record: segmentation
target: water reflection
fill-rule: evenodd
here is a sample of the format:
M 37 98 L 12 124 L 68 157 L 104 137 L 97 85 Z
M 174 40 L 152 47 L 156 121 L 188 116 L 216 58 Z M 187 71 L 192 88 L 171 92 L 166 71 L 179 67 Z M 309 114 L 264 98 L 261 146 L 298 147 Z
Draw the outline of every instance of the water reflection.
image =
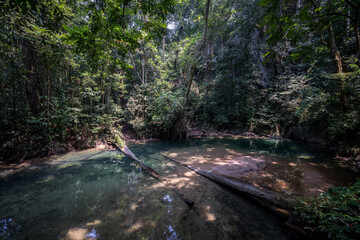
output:
M 0 219 L 0 239 L 12 238 L 11 237 L 13 234 L 14 236 L 14 233 L 18 232 L 21 230 L 21 226 L 13 221 L 13 218 L 9 217 L 10 218 Z
M 97 232 L 94 227 L 87 235 L 86 233 L 86 237 L 91 237 L 89 238 L 94 239 L 99 238 L 99 233 L 97 233 Z
M 59 158 L 38 164 L 36 168 L 26 168 L 0 177 L 0 217 L 0 239 L 132 239 L 236 239 L 244 235 L 244 228 L 248 232 L 273 239 L 287 239 L 281 231 L 281 224 L 277 218 L 248 201 L 216 185 L 212 182 L 174 164 L 169 164 L 158 154 L 165 149 L 185 146 L 160 143 L 147 145 L 136 146 L 132 149 L 136 155 L 164 176 L 183 181 L 178 184 L 195 202 L 195 207 L 191 212 L 176 194 L 154 179 L 149 176 L 125 157 L 119 157 L 116 151 L 105 151 L 100 153 L 93 150 L 67 154 Z M 215 150 L 221 142 L 207 142 L 202 140 L 199 142 L 185 143 L 191 146 L 204 144 Z M 230 148 L 234 143 L 228 140 L 226 148 Z M 213 154 L 214 150 L 208 153 Z
M 162 199 L 167 202 L 171 203 L 173 200 L 173 198 L 171 196 L 167 195 L 165 195 Z
M 173 226 L 169 225 L 168 227 L 167 225 L 167 230 L 168 231 L 164 232 L 164 236 L 165 235 L 167 240 L 179 240 L 183 239 L 179 236 L 178 235 L 175 230 Z

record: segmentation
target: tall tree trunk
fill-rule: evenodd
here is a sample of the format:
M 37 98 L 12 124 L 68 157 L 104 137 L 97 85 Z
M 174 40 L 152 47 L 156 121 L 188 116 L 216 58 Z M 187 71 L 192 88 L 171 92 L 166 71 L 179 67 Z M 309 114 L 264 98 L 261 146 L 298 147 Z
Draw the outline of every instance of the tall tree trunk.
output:
M 105 115 L 104 114 L 105 99 L 106 89 L 106 83 L 105 76 L 103 70 L 104 69 L 101 69 L 100 77 L 101 77 L 102 92 L 101 103 L 102 105 L 101 116 Z
M 352 19 L 349 12 L 348 13 L 348 18 L 352 20 L 354 24 L 355 35 L 356 41 L 356 45 L 358 58 L 360 61 L 360 38 L 359 29 L 360 7 L 360 2 L 358 1 L 345 0 L 345 1 L 349 7 L 353 10 L 354 14 L 354 16 Z
M 50 101 L 51 93 L 50 95 L 51 85 L 51 79 L 49 70 L 49 66 L 47 64 L 46 68 L 47 74 L 47 116 L 49 121 L 50 115 Z
M 14 61 L 11 61 L 11 65 L 12 87 L 12 114 L 13 122 L 12 120 L 13 126 L 14 127 L 15 127 L 14 125 L 16 117 L 16 90 L 15 86 L 16 78 L 16 74 L 17 72 L 15 68 L 15 64 Z
M 147 83 L 148 75 L 148 67 L 147 69 L 145 65 L 145 81 L 144 79 L 145 85 Z
M 141 62 L 142 68 L 142 83 L 145 84 L 145 59 L 143 55 L 142 56 Z
M 346 45 L 348 45 L 349 47 L 350 43 L 350 38 L 351 22 L 351 13 L 350 9 L 347 13 L 348 18 L 347 16 L 346 21 L 346 37 L 347 35 Z
M 302 0 L 297 0 L 296 7 L 296 15 L 299 15 L 302 4 Z
M 275 71 L 274 73 L 275 77 L 280 75 L 284 72 L 282 71 L 283 69 L 282 61 L 281 58 L 282 60 L 281 53 L 277 50 L 279 50 L 280 46 L 275 50 Z
M 174 125 L 173 140 L 174 140 L 177 138 L 179 138 L 181 142 L 184 133 L 186 133 L 186 125 L 185 127 L 186 119 L 185 113 L 186 105 L 187 105 L 190 94 L 191 88 L 196 67 L 196 64 L 192 64 L 190 68 L 189 67 L 188 82 L 185 98 L 182 105 L 181 112 L 177 121 Z
M 174 66 L 174 70 L 176 70 L 177 64 L 178 53 L 178 49 L 176 49 L 175 54 Z
M 111 100 L 111 93 L 112 87 L 111 89 L 112 81 L 110 77 L 110 82 L 107 84 L 106 89 L 106 107 L 107 113 L 110 113 L 111 109 L 110 107 L 111 105 L 110 106 Z
M 342 73 L 343 71 L 342 59 L 341 58 L 340 52 L 337 47 L 336 41 L 333 29 L 332 22 L 330 22 L 328 27 L 329 39 L 330 37 L 329 46 L 330 47 L 333 57 L 333 62 L 334 62 L 337 73 Z
M 38 79 L 37 75 L 36 60 L 36 54 L 34 50 L 32 48 L 31 44 L 29 40 L 23 39 L 22 42 L 22 49 L 24 56 L 24 64 L 27 71 L 27 78 L 30 83 L 27 88 L 27 92 L 28 102 L 30 108 L 33 114 L 37 115 L 40 111 L 40 93 Z
M 206 84 L 207 83 L 206 93 L 206 97 L 208 94 L 210 85 L 212 74 L 212 41 L 209 41 L 209 43 L 207 47 L 206 58 L 205 78 L 205 80 Z
M 162 41 L 162 45 L 163 55 L 165 55 L 165 36 L 163 36 Z
M 130 56 L 133 64 L 134 70 L 136 73 L 140 81 L 142 81 L 142 79 L 138 71 L 137 70 L 136 64 L 132 54 L 130 52 Z
M 16 92 L 15 87 L 15 83 L 13 80 L 12 87 L 12 115 L 14 121 L 16 118 Z
M 359 60 L 360 58 L 360 38 L 359 27 L 358 23 L 359 21 L 357 18 L 354 23 L 355 33 L 356 40 L 357 54 Z
M 203 37 L 203 41 L 202 46 L 203 48 L 206 42 L 208 23 L 208 18 L 210 6 L 210 0 L 207 0 L 206 4 L 205 15 L 205 23 Z
M 229 109 L 229 113 L 230 117 L 229 118 L 230 122 L 232 122 L 234 114 L 234 97 L 235 79 L 236 77 L 235 72 L 235 68 L 233 59 L 231 59 L 231 64 L 230 62 L 231 68 L 231 78 L 230 76 L 231 82 L 230 86 L 229 103 L 228 101 Z
M 337 73 L 343 73 L 343 69 L 342 60 L 340 52 L 337 47 L 336 41 L 333 29 L 332 22 L 330 22 L 328 27 L 329 37 L 330 37 L 329 46 L 331 50 L 333 56 L 333 60 L 337 71 Z M 339 98 L 341 106 L 341 110 L 344 111 L 345 107 L 345 102 L 346 98 L 344 90 L 344 83 L 342 79 L 341 78 L 339 79 L 340 83 L 340 94 Z

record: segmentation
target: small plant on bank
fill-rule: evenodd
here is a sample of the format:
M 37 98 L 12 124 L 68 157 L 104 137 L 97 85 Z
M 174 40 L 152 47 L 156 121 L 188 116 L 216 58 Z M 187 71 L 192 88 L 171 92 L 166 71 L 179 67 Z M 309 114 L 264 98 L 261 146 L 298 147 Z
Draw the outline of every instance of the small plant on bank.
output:
M 356 183 L 348 187 L 340 187 L 330 188 L 328 192 L 315 198 L 302 199 L 298 199 L 294 213 L 300 217 L 305 225 L 305 229 L 315 232 L 327 234 L 329 239 L 360 239 L 360 179 Z

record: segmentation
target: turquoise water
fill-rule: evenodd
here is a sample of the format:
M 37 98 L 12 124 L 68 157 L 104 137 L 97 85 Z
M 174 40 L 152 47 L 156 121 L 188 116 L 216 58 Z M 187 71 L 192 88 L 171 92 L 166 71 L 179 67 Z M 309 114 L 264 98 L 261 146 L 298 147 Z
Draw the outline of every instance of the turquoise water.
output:
M 208 239 L 289 239 L 282 231 L 282 220 L 250 200 L 227 190 L 208 180 L 165 160 L 159 153 L 164 151 L 185 149 L 190 146 L 206 147 L 227 146 L 244 152 L 261 151 L 267 152 L 261 154 L 279 155 L 291 158 L 305 154 L 316 161 L 316 156 L 321 156 L 318 161 L 323 161 L 322 154 L 314 150 L 308 150 L 299 145 L 294 145 L 289 142 L 278 142 L 254 140 L 225 139 L 209 138 L 183 143 L 171 143 L 159 142 L 130 146 L 131 150 L 140 158 L 164 176 L 177 182 L 178 190 L 190 197 L 196 204 L 191 211 L 186 205 L 173 191 L 149 176 L 127 158 L 115 151 L 89 150 L 66 154 L 62 156 L 36 160 L 22 167 L 0 170 L 0 239 Z
M 183 204 L 174 195 L 172 191 L 165 188 L 149 189 L 152 185 L 157 184 L 157 181 L 146 175 L 126 158 L 118 158 L 116 151 L 99 151 L 89 150 L 76 153 L 70 153 L 58 158 L 33 164 L 14 173 L 4 175 L 0 180 L 0 239 L 140 239 L 152 236 L 156 238 L 164 238 L 168 235 L 177 235 L 175 231 L 170 228 L 177 220 L 173 212 L 168 209 L 174 204 Z M 161 232 L 153 232 L 153 228 L 161 225 L 168 228 Z

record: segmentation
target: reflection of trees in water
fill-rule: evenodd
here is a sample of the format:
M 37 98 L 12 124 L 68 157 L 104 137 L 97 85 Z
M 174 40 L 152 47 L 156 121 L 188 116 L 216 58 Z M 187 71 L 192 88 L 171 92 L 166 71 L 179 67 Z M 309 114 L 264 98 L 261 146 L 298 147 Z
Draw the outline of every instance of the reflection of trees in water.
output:
M 250 139 L 249 142 L 250 150 L 252 151 L 256 151 L 257 149 L 256 145 L 254 141 L 255 140 Z
M 15 235 L 21 231 L 21 225 L 16 223 L 11 217 L 8 218 L 0 219 L 0 239 L 12 239 Z
M 138 173 L 134 170 L 133 170 L 128 174 L 127 181 L 127 185 L 130 190 L 130 191 L 134 191 L 134 190 L 138 184 L 139 178 L 139 173 Z

